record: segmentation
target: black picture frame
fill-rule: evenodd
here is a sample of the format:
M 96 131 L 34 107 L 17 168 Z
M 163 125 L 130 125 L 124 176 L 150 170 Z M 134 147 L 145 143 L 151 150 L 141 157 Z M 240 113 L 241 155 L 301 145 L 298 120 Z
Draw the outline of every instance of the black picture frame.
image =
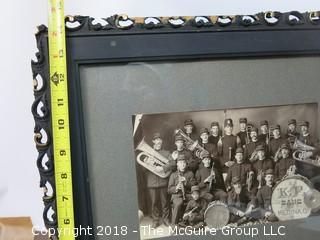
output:
M 79 67 L 83 65 L 134 62 L 139 61 L 151 61 L 160 60 L 164 61 L 181 60 L 245 58 L 249 57 L 304 56 L 320 56 L 320 12 L 310 12 L 302 13 L 294 11 L 286 13 L 272 12 L 260 13 L 255 15 L 182 17 L 136 18 L 131 19 L 123 15 L 116 15 L 102 20 L 107 24 L 95 23 L 94 18 L 83 16 L 66 17 L 67 60 L 69 85 L 69 100 L 71 139 L 73 184 L 75 213 L 75 226 L 93 226 L 90 189 L 87 177 L 88 168 L 86 157 L 86 147 L 81 99 Z M 36 146 L 39 153 L 37 160 L 40 176 L 40 185 L 45 191 L 43 199 L 45 205 L 43 214 L 44 222 L 47 228 L 57 228 L 57 215 L 53 214 L 52 219 L 48 218 L 48 212 L 51 208 L 56 214 L 56 208 L 54 178 L 54 159 L 52 141 L 50 102 L 48 35 L 47 28 L 41 24 L 36 35 L 37 44 L 39 51 L 36 55 L 38 61 L 31 61 L 34 83 L 34 92 L 35 100 L 32 106 L 32 111 L 35 121 L 34 129 Z M 47 194 L 48 188 L 47 183 L 52 186 L 53 191 L 51 195 Z M 45 154 L 49 161 L 43 163 Z M 42 114 L 39 114 L 39 106 L 41 102 L 41 108 Z M 88 239 L 87 235 L 78 239 Z M 47 136 L 45 142 L 43 130 Z

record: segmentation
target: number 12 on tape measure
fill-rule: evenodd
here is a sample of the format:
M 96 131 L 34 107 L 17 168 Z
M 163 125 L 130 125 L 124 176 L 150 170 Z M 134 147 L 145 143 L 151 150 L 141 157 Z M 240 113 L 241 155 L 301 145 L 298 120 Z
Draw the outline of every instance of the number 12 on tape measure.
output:
M 48 29 L 49 47 L 50 80 L 51 98 L 52 125 L 53 133 L 54 165 L 55 174 L 56 194 L 59 240 L 74 240 L 74 221 L 73 200 L 72 181 L 71 162 L 70 139 L 69 117 L 68 102 L 67 74 L 66 59 L 64 12 L 64 4 L 63 0 L 49 0 L 49 25 Z

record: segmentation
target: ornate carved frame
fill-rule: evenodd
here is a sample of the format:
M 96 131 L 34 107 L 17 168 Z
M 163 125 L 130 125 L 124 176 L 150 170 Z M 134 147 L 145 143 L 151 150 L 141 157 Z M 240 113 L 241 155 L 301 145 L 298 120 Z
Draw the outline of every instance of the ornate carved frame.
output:
M 89 187 L 86 179 L 87 173 L 85 146 L 83 132 L 76 129 L 82 129 L 83 120 L 82 116 L 79 92 L 76 91 L 79 77 L 78 69 L 80 64 L 139 61 L 143 60 L 184 59 L 194 59 L 204 57 L 214 58 L 260 56 L 301 55 L 320 55 L 320 12 L 310 12 L 302 13 L 293 11 L 288 13 L 272 12 L 261 13 L 254 15 L 179 17 L 161 17 L 129 18 L 124 15 L 116 15 L 100 20 L 105 23 L 96 23 L 94 18 L 83 16 L 66 17 L 68 70 L 69 86 L 70 119 L 71 131 L 72 155 L 73 169 L 75 204 L 75 214 L 76 226 L 92 226 L 92 218 Z M 31 63 L 32 67 L 35 99 L 31 109 L 35 121 L 34 138 L 38 152 L 37 165 L 40 175 L 40 185 L 44 190 L 43 200 L 45 205 L 43 215 L 44 223 L 47 228 L 57 228 L 55 195 L 54 162 L 52 147 L 50 104 L 50 95 L 47 27 L 41 24 L 36 34 L 37 46 L 39 50 L 36 54 L 37 60 Z M 105 42 L 115 39 L 125 47 L 115 51 L 110 47 L 106 47 Z M 51 185 L 52 193 L 47 193 Z M 53 209 L 53 215 L 48 211 Z M 168 48 L 169 44 L 175 48 Z M 129 49 L 128 45 L 135 46 Z M 138 44 L 141 40 L 144 44 Z

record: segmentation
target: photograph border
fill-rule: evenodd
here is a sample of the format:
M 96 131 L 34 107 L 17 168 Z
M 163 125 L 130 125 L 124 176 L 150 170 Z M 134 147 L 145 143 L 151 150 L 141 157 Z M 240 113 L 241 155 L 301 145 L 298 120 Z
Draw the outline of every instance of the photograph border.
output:
M 320 12 L 310 12 L 302 13 L 293 11 L 288 13 L 272 12 L 260 13 L 253 15 L 219 16 L 199 16 L 130 18 L 125 15 L 116 15 L 100 20 L 106 24 L 97 23 L 94 18 L 83 16 L 66 17 L 66 35 L 69 88 L 70 129 L 72 158 L 73 190 L 77 200 L 74 204 L 75 210 L 75 226 L 93 226 L 91 199 L 88 177 L 88 171 L 80 86 L 80 66 L 95 64 L 106 64 L 139 61 L 153 61 L 162 60 L 169 61 L 182 59 L 187 60 L 233 58 L 291 56 L 320 56 Z M 52 142 L 50 84 L 48 40 L 48 31 L 46 26 L 40 25 L 36 37 L 38 51 L 36 55 L 37 60 L 31 62 L 33 78 L 34 101 L 31 110 L 35 121 L 34 138 L 38 154 L 37 161 L 40 177 L 40 187 L 44 189 L 43 201 L 45 205 L 43 215 L 44 223 L 47 228 L 57 228 L 57 219 L 54 168 L 54 159 Z M 50 208 L 54 213 L 51 219 L 48 215 Z M 52 187 L 52 194 L 49 193 L 48 184 Z M 84 239 L 88 239 L 87 235 Z

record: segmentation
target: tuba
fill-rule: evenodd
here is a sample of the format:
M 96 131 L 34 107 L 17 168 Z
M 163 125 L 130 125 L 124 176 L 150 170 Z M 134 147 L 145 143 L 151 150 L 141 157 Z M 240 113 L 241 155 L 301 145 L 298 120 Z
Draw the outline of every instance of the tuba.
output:
M 294 151 L 293 153 L 293 157 L 295 160 L 304 161 L 310 159 L 313 155 L 313 154 L 316 149 L 315 147 L 308 145 L 304 143 L 297 139 L 296 139 L 292 147 Z
M 141 151 L 137 156 L 136 159 L 138 163 L 153 173 L 162 178 L 167 178 L 171 173 L 171 171 L 166 172 L 162 171 L 160 172 L 156 170 L 157 165 L 158 166 L 162 166 L 161 167 L 169 163 L 169 160 L 163 156 L 155 150 L 150 146 L 142 139 L 142 140 L 135 149 Z
M 209 153 L 206 149 L 201 146 L 200 145 L 197 140 L 195 141 L 190 138 L 187 134 L 180 129 L 176 129 L 178 130 L 175 130 L 175 135 L 179 135 L 183 137 L 185 141 L 186 146 L 188 150 L 193 151 L 195 150 L 200 152 L 205 152 Z

